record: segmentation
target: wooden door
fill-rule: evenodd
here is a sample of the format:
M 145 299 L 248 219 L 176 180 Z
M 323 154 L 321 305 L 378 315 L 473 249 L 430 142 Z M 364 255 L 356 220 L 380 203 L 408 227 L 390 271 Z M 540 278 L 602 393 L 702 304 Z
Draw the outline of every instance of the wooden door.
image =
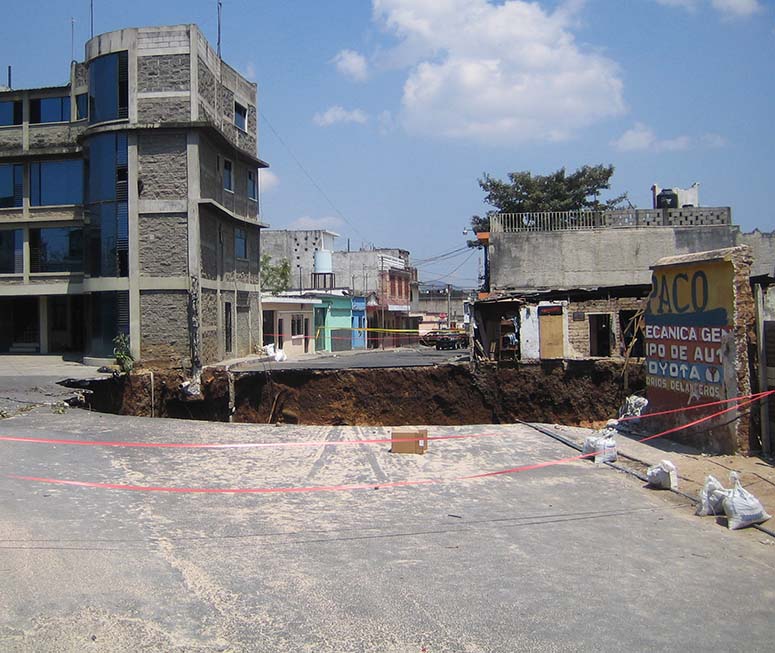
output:
M 539 307 L 539 327 L 540 359 L 556 359 L 564 357 L 564 319 L 561 306 L 556 307 Z

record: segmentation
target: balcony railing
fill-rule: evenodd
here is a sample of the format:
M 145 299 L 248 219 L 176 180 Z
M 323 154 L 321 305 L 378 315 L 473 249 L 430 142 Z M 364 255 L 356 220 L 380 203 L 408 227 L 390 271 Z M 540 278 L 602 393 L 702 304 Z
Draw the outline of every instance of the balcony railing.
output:
M 633 228 L 663 226 L 675 227 L 731 225 L 731 209 L 727 207 L 686 207 L 678 209 L 622 209 L 595 211 L 588 210 L 524 213 L 503 213 L 490 216 L 490 231 L 494 233 L 539 232 L 609 228 Z

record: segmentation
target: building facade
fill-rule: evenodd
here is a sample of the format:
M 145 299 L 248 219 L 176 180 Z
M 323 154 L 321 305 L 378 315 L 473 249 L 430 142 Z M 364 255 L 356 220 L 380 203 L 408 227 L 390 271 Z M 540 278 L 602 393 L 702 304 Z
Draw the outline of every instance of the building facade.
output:
M 71 64 L 69 84 L 59 87 L 0 92 L 0 308 L 0 351 L 71 351 L 98 358 L 112 357 L 114 337 L 127 333 L 134 358 L 197 370 L 203 364 L 249 353 L 261 344 L 258 171 L 267 165 L 257 157 L 257 88 L 219 58 L 195 25 L 125 29 L 100 35 L 86 42 L 84 61 Z

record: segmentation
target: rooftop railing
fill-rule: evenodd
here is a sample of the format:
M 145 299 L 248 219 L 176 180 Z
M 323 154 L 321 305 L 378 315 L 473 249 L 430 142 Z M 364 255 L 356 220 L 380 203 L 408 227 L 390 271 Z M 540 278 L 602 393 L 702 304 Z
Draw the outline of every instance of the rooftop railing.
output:
M 539 232 L 609 228 L 634 228 L 663 226 L 678 227 L 731 225 L 731 209 L 727 207 L 685 207 L 677 209 L 621 209 L 594 211 L 588 210 L 523 213 L 503 213 L 490 216 L 490 231 L 494 233 Z

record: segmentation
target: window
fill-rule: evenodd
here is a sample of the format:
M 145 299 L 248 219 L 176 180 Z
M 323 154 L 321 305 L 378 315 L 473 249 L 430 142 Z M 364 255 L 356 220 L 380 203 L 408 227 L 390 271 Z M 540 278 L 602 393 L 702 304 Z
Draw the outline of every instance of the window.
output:
M 241 228 L 235 228 L 235 256 L 239 259 L 247 259 L 248 257 L 246 229 Z
M 246 131 L 247 119 L 247 109 L 243 106 L 236 102 L 234 104 L 234 123 L 237 127 L 243 131 Z
M 87 250 L 89 274 L 95 277 L 124 277 L 128 275 L 128 195 L 127 172 L 128 151 L 126 134 L 105 133 L 94 136 L 89 140 L 88 156 L 87 210 L 90 219 Z
M 20 164 L 2 164 L 0 167 L 0 208 L 6 208 L 21 207 L 23 200 L 23 166 Z
M 0 102 L 0 126 L 21 125 L 23 117 L 22 110 L 22 103 L 19 99 L 15 101 L 6 101 Z
M 23 230 L 19 229 L 11 230 L 0 230 L 0 274 L 21 274 L 23 270 Z
M 223 181 L 224 189 L 233 192 L 233 186 L 232 163 L 230 160 L 224 159 L 223 164 Z
M 40 206 L 81 204 L 83 200 L 83 160 L 70 159 L 68 160 L 35 162 L 30 165 L 30 176 L 31 190 L 30 201 L 32 206 Z
M 249 199 L 256 200 L 257 198 L 256 175 L 255 170 L 247 170 L 247 183 L 248 195 Z
M 70 96 L 60 96 L 62 97 L 42 98 L 30 99 L 30 116 L 29 121 L 33 124 L 57 122 L 70 122 Z
M 76 95 L 76 119 L 79 120 L 84 119 L 88 117 L 88 94 L 86 93 Z
M 102 56 L 95 59 L 89 64 L 89 115 L 90 123 L 97 123 L 105 121 L 128 118 L 128 56 L 126 51 Z
M 225 344 L 225 349 L 226 353 L 232 353 L 232 302 L 225 302 L 224 307 L 224 322 Z
M 304 318 L 302 314 L 293 314 L 291 322 L 291 335 L 292 337 L 304 335 Z
M 50 228 L 30 229 L 29 233 L 30 245 L 30 272 L 77 272 L 83 270 L 83 233 L 81 228 L 68 227 L 66 228 Z

